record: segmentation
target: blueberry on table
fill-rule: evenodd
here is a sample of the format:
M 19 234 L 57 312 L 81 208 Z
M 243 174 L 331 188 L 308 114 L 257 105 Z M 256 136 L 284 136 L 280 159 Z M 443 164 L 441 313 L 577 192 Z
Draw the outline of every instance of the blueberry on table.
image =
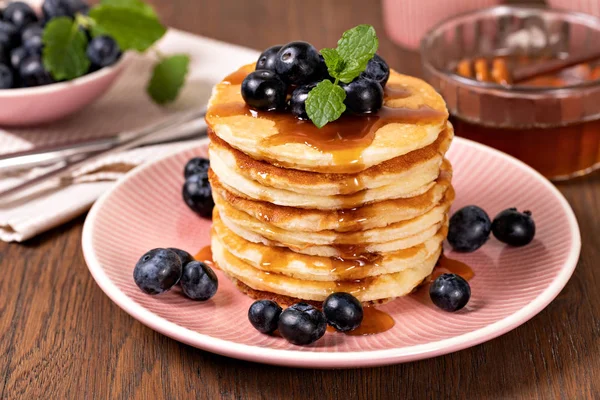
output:
M 363 114 L 369 114 L 377 112 L 383 106 L 384 93 L 380 84 L 368 79 L 358 78 L 348 84 L 341 84 L 346 93 L 346 98 L 343 102 L 351 113 L 362 115 Z
M 277 54 L 282 47 L 282 45 L 278 45 L 267 48 L 259 57 L 255 69 L 265 69 L 275 71 L 275 65 L 277 57 Z
M 175 248 L 169 248 L 167 249 L 174 252 L 178 255 L 181 262 L 182 266 L 184 266 L 190 262 L 195 261 L 194 257 L 191 254 L 184 250 Z
M 0 89 L 9 89 L 14 87 L 14 76 L 12 71 L 11 68 L 4 64 L 0 64 Z
M 218 278 L 212 269 L 203 262 L 193 261 L 184 265 L 180 283 L 180 284 L 184 294 L 189 298 L 193 300 L 205 301 L 210 299 L 216 294 L 218 287 Z
M 339 292 L 329 295 L 323 303 L 323 312 L 328 324 L 332 326 L 337 330 L 343 332 L 351 331 L 359 327 L 363 319 L 363 308 L 361 302 L 351 294 Z
M 194 157 L 187 162 L 184 168 L 184 178 L 188 178 L 193 175 L 202 173 L 206 174 L 208 171 L 210 166 L 210 162 L 208 159 L 200 157 Z
M 211 217 L 214 204 L 211 187 L 206 173 L 198 173 L 187 178 L 183 186 L 182 194 L 185 202 L 188 206 L 191 209 L 201 216 L 207 218 Z
M 19 68 L 19 73 L 22 85 L 25 87 L 32 87 L 50 84 L 54 82 L 49 72 L 44 67 L 40 56 L 31 56 L 23 60 Z
M 469 301 L 471 294 L 471 290 L 468 282 L 457 274 L 442 274 L 431 284 L 429 292 L 432 302 L 439 308 L 445 311 L 452 312 L 462 309 Z
M 383 58 L 376 54 L 372 58 L 368 63 L 364 72 L 361 73 L 360 77 L 378 82 L 384 88 L 390 76 L 390 69 L 388 65 Z
M 27 4 L 18 0 L 17 2 L 12 2 L 7 5 L 3 12 L 3 19 L 6 21 L 11 23 L 20 30 L 26 26 L 37 21 L 38 19 L 36 14 L 32 8 Z
M 276 302 L 269 300 L 258 300 L 251 305 L 248 312 L 248 318 L 253 327 L 261 333 L 269 334 L 274 332 L 278 328 L 278 324 L 282 309 Z
M 449 222 L 449 227 L 447 239 L 454 250 L 461 252 L 472 252 L 478 249 L 488 240 L 491 230 L 491 222 L 486 212 L 479 207 L 472 205 L 462 208 L 453 214 Z
M 296 88 L 293 92 L 290 99 L 290 110 L 293 115 L 297 118 L 303 120 L 308 120 L 305 103 L 309 93 L 316 85 L 315 83 L 310 83 L 312 84 L 303 85 Z
M 149 251 L 142 256 L 136 264 L 133 273 L 134 280 L 138 287 L 144 292 L 152 295 L 162 293 L 171 289 L 174 285 L 178 283 L 182 275 L 182 266 L 179 256 L 171 250 L 161 248 L 157 248 Z
M 92 64 L 93 65 L 100 68 L 106 67 L 114 64 L 121 56 L 121 51 L 115 40 L 108 36 L 98 36 L 93 38 L 88 45 L 86 53 Z
M 327 325 L 325 317 L 321 311 L 310 305 L 305 303 L 297 303 L 288 308 L 281 313 L 278 324 L 278 329 L 281 336 L 291 343 L 297 345 L 308 345 L 313 343 L 322 337 L 325 333 Z
M 503 211 L 494 218 L 492 225 L 492 232 L 497 239 L 509 245 L 518 247 L 527 245 L 533 240 L 536 231 L 536 227 L 530 211 L 519 212 L 516 208 L 510 208 Z
M 321 56 L 315 47 L 306 42 L 300 41 L 291 42 L 283 46 L 278 52 L 276 61 L 275 70 L 282 80 L 289 84 L 300 85 L 314 81 L 315 77 L 321 72 L 321 66 L 322 60 Z
M 275 72 L 268 70 L 256 70 L 246 76 L 241 86 L 241 93 L 244 100 L 249 106 L 257 109 L 270 111 L 283 108 L 285 106 L 287 93 L 287 86 L 279 77 Z

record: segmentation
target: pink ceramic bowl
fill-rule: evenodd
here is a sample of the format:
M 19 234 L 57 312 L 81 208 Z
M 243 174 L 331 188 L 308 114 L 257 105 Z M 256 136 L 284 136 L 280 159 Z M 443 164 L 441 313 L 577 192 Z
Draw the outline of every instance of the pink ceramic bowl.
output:
M 122 71 L 126 64 L 126 56 L 124 55 L 117 64 L 73 80 L 65 82 L 61 82 L 39 87 L 0 90 L 0 126 L 29 126 L 42 124 L 58 120 L 76 112 L 100 98 L 110 88 Z

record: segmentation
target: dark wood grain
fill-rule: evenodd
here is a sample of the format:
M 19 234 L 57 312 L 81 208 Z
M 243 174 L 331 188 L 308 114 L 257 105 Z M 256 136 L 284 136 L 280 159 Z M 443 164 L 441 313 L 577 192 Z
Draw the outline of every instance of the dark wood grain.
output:
M 96 285 L 87 270 L 81 251 L 80 240 L 83 217 L 21 245 L 0 243 L 0 399 L 156 399 L 160 398 L 255 399 L 360 398 L 471 399 L 600 399 L 600 267 L 600 178 L 558 186 L 574 209 L 581 226 L 583 245 L 581 260 L 572 279 L 556 300 L 530 322 L 499 338 L 467 350 L 434 359 L 383 368 L 327 371 L 280 368 L 238 361 L 206 353 L 169 339 L 145 327 L 115 306 Z M 313 0 L 291 1 L 269 0 L 153 0 L 167 24 L 181 29 L 258 49 L 295 39 L 307 40 L 319 47 L 332 46 L 344 30 L 359 23 L 373 23 L 382 37 L 384 33 L 379 2 L 362 0 Z M 380 51 L 392 66 L 406 73 L 419 75 L 420 67 L 417 55 L 399 48 L 383 37 Z

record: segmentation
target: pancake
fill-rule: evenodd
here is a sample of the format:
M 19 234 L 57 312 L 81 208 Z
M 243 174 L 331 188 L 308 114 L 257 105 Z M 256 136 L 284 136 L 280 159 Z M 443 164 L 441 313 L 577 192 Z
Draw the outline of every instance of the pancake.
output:
M 449 162 L 444 161 L 438 177 L 434 184 L 427 192 L 414 197 L 389 200 L 368 205 L 359 208 L 330 210 L 304 209 L 283 206 L 279 206 L 269 202 L 252 200 L 226 189 L 214 174 L 209 174 L 214 197 L 218 196 L 230 206 L 249 215 L 254 218 L 268 223 L 280 229 L 307 232 L 314 232 L 328 230 L 343 232 L 363 230 L 378 228 L 414 218 L 427 212 L 433 208 L 446 196 L 450 199 L 454 199 L 454 192 L 451 188 L 452 169 Z
M 326 196 L 350 194 L 369 189 L 379 188 L 393 184 L 401 185 L 404 193 L 412 191 L 427 184 L 437 177 L 441 163 L 453 137 L 453 129 L 449 121 L 447 127 L 438 137 L 436 141 L 425 147 L 369 168 L 359 173 L 351 174 L 345 174 L 317 173 L 277 167 L 264 161 L 257 160 L 233 148 L 209 130 L 210 146 L 210 157 L 225 165 L 228 170 L 249 180 L 255 181 L 260 185 L 315 196 Z M 221 174 L 223 182 L 228 184 L 226 177 Z
M 412 247 L 422 243 L 434 236 L 441 229 L 447 225 L 447 218 L 422 230 L 408 237 L 395 239 L 387 242 L 365 244 L 359 243 L 351 245 L 342 245 L 338 244 L 320 245 L 300 243 L 294 244 L 286 242 L 282 242 L 280 237 L 273 235 L 269 238 L 257 233 L 241 227 L 230 220 L 225 216 L 220 213 L 217 217 L 218 211 L 213 213 L 213 220 L 220 218 L 224 225 L 239 236 L 251 242 L 257 243 L 261 243 L 268 246 L 275 246 L 286 247 L 293 251 L 303 254 L 326 257 L 340 257 L 345 258 L 371 254 L 392 252 Z
M 385 253 L 373 258 L 365 259 L 346 260 L 338 258 L 311 256 L 297 253 L 283 247 L 268 246 L 247 241 L 231 231 L 217 217 L 213 225 L 213 233 L 226 250 L 238 258 L 256 268 L 266 272 L 284 275 L 299 279 L 324 281 L 352 280 L 398 272 L 425 263 L 432 255 L 438 251 L 445 236 L 445 230 L 438 231 L 435 236 L 416 246 L 410 248 L 389 253 Z
M 283 275 L 265 272 L 256 268 L 236 257 L 225 249 L 217 235 L 213 235 L 211 243 L 214 261 L 222 271 L 255 290 L 270 292 L 280 295 L 315 301 L 323 301 L 329 294 L 340 291 L 353 294 L 359 301 L 365 302 L 398 297 L 409 293 L 431 273 L 441 252 L 441 248 L 429 257 L 427 261 L 421 265 L 415 266 L 396 273 L 380 275 L 363 279 L 348 281 L 326 281 L 302 280 Z
M 285 245 L 295 247 L 304 247 L 316 245 L 353 245 L 357 243 L 364 245 L 388 242 L 413 236 L 434 225 L 439 224 L 445 219 L 453 199 L 444 197 L 440 203 L 425 213 L 412 219 L 398 222 L 383 227 L 360 231 L 346 232 L 338 232 L 331 230 L 327 230 L 315 232 L 306 232 L 295 230 L 286 230 L 252 217 L 247 214 L 232 207 L 216 193 L 214 199 L 219 211 L 220 217 L 230 224 L 234 224 L 242 229 L 250 231 L 272 241 L 276 241 Z
M 311 121 L 298 121 L 290 113 L 261 112 L 250 110 L 245 104 L 241 95 L 242 78 L 254 69 L 254 65 L 246 65 L 216 86 L 210 99 L 206 119 L 209 128 L 220 138 L 234 148 L 258 160 L 263 160 L 275 165 L 300 170 L 324 173 L 343 173 L 358 172 L 429 145 L 434 142 L 445 128 L 448 115 L 444 100 L 431 86 L 421 80 L 392 71 L 386 87 L 401 91 L 410 95 L 397 98 L 388 97 L 384 101 L 384 107 L 377 114 L 367 117 L 345 117 L 331 123 L 320 129 L 316 128 Z

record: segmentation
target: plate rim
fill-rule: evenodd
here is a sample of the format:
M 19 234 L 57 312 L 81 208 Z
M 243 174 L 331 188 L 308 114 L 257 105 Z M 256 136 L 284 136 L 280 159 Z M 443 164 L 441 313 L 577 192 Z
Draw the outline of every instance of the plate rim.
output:
M 93 250 L 93 231 L 99 212 L 117 189 L 139 174 L 168 158 L 174 157 L 178 154 L 208 144 L 209 138 L 197 142 L 194 147 L 166 155 L 136 168 L 119 181 L 95 202 L 85 220 L 82 235 L 82 247 L 85 261 L 92 276 L 102 291 L 120 308 L 146 326 L 168 337 L 203 350 L 229 357 L 248 361 L 281 366 L 308 368 L 352 368 L 382 366 L 430 358 L 447 354 L 468 348 L 496 338 L 522 325 L 541 312 L 564 288 L 572 275 L 578 263 L 581 249 L 581 236 L 576 216 L 563 194 L 548 180 L 532 168 L 514 157 L 485 145 L 456 136 L 454 142 L 473 147 L 480 151 L 494 154 L 522 169 L 549 189 L 558 200 L 567 218 L 572 239 L 572 245 L 562 269 L 552 282 L 534 299 L 524 307 L 496 322 L 471 332 L 434 342 L 392 349 L 387 349 L 347 352 L 316 352 L 275 349 L 232 342 L 195 331 L 169 321 L 149 311 L 122 292 L 105 273 Z

